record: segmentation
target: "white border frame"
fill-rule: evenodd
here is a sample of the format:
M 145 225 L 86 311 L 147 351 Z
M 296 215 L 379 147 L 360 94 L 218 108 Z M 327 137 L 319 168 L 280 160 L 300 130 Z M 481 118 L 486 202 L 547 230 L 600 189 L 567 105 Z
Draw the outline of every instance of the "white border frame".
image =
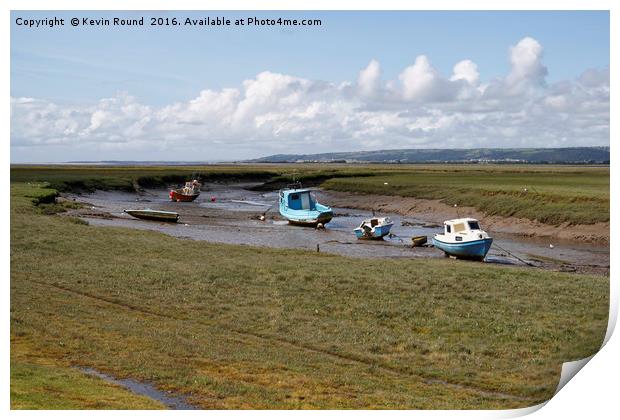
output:
M 415 1 L 384 0 L 380 2 L 369 0 L 350 2 L 339 0 L 264 0 L 259 3 L 251 0 L 226 1 L 222 0 L 203 1 L 197 0 L 154 1 L 127 0 L 119 1 L 91 0 L 87 3 L 79 0 L 4 0 L 0 8 L 4 9 L 0 46 L 2 57 L 10 58 L 10 10 L 610 10 L 610 69 L 618 69 L 619 2 L 612 0 L 500 0 L 455 0 Z M 611 293 L 610 319 L 604 348 L 591 359 L 575 379 L 569 381 L 561 391 L 546 404 L 528 409 L 496 411 L 306 411 L 210 411 L 206 414 L 212 418 L 257 418 L 261 419 L 288 418 L 292 415 L 298 418 L 321 417 L 331 419 L 344 417 L 360 419 L 389 415 L 394 418 L 502 418 L 519 416 L 534 412 L 533 418 L 543 419 L 556 417 L 581 419 L 585 416 L 608 418 L 610 413 L 618 412 L 617 391 L 618 385 L 620 344 L 616 334 L 612 335 L 618 313 L 618 282 L 614 265 L 610 273 Z M 10 203 L 5 199 L 2 205 L 2 249 L 6 264 L 3 269 L 4 291 L 2 298 L 2 312 L 4 320 L 1 325 L 4 344 L 1 348 L 3 375 L 1 394 L 4 409 L 8 411 L 10 406 L 9 379 L 10 352 L 9 331 L 10 283 L 9 254 Z M 10 415 L 15 418 L 47 417 L 60 418 L 77 418 L 86 415 L 103 419 L 112 416 L 132 417 L 142 415 L 157 418 L 172 416 L 193 417 L 204 416 L 206 412 L 121 412 L 91 411 L 87 412 L 45 411 L 11 411 Z M 7 60 L 1 68 L 4 101 L 0 102 L 1 117 L 4 123 L 2 133 L 3 185 L 8 186 L 10 181 L 10 64 Z M 616 90 L 611 91 L 611 140 L 618 131 L 613 123 L 618 104 Z M 611 189 L 618 184 L 618 170 L 611 166 Z M 618 209 L 618 195 L 611 193 L 611 215 Z M 612 238 L 610 260 L 618 258 L 618 247 Z M 618 158 L 616 147 L 611 145 L 611 162 L 617 162 Z M 610 231 L 614 233 L 617 225 L 612 215 Z M 617 77 L 611 71 L 611 86 Z

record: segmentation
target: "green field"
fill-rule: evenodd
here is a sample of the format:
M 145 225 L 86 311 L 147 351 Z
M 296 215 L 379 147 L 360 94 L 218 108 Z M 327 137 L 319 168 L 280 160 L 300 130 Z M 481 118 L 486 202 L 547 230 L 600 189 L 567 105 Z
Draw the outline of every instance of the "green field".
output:
M 11 182 L 45 182 L 59 191 L 93 191 L 97 189 L 135 190 L 140 187 L 161 187 L 175 183 L 183 183 L 192 176 L 199 176 L 204 182 L 265 182 L 275 188 L 290 182 L 294 179 L 315 185 L 333 177 L 368 176 L 373 175 L 374 171 L 365 166 L 359 167 L 343 165 L 265 165 L 221 165 L 199 166 L 115 166 L 61 165 L 12 165 L 11 170 Z M 381 173 L 392 173 L 388 166 L 383 166 Z
M 51 187 L 61 191 L 92 191 L 96 189 L 107 189 L 132 190 L 138 187 L 161 186 L 171 183 L 179 183 L 183 182 L 193 175 L 200 174 L 203 178 L 216 180 L 220 179 L 239 180 L 253 179 L 262 180 L 267 180 L 280 173 L 267 169 L 259 169 L 230 166 L 204 167 L 182 166 L 177 167 L 137 166 L 130 167 L 118 166 L 56 165 L 51 166 L 31 165 L 12 165 L 11 170 L 11 182 L 47 182 Z
M 166 409 L 165 405 L 146 397 L 138 396 L 123 388 L 108 383 L 103 380 L 89 376 L 75 369 L 59 366 L 53 361 L 36 358 L 36 362 L 31 361 L 22 347 L 13 346 L 12 352 L 19 353 L 19 360 L 12 360 L 10 368 L 11 372 L 11 409 L 58 409 L 67 410 L 90 409 L 126 409 L 130 407 L 134 409 Z
M 413 169 L 407 172 L 359 178 L 334 178 L 322 184 L 324 188 L 341 191 L 370 194 L 380 194 L 441 200 L 445 204 L 474 207 L 489 215 L 512 216 L 534 220 L 553 225 L 564 223 L 575 224 L 590 224 L 609 221 L 609 169 L 593 167 L 551 167 L 546 170 L 540 167 L 533 168 L 495 167 L 487 169 L 481 166 L 463 168 L 429 169 Z
M 65 205 L 46 203 L 55 192 L 36 184 L 11 183 L 11 402 L 12 408 L 93 407 L 93 398 L 105 384 L 80 375 L 75 366 L 90 367 L 117 377 L 129 377 L 154 383 L 161 389 L 191 395 L 191 402 L 203 408 L 504 408 L 531 406 L 551 397 L 558 381 L 562 362 L 587 357 L 599 349 L 608 323 L 609 278 L 446 260 L 391 260 L 385 263 L 301 251 L 222 245 L 177 239 L 154 232 L 88 226 L 72 218 L 54 214 Z M 97 408 L 144 407 L 146 401 L 123 394 L 102 399 Z M 12 173 L 13 181 L 26 175 Z
M 590 224 L 609 221 L 609 167 L 530 165 L 304 165 L 216 165 L 197 167 L 147 167 L 55 166 L 12 166 L 10 179 L 14 182 L 48 182 L 52 187 L 62 191 L 105 189 L 118 189 L 131 190 L 141 187 L 160 187 L 173 183 L 181 183 L 193 174 L 199 173 L 205 181 L 253 181 L 265 183 L 264 189 L 276 189 L 285 185 L 295 177 L 306 185 L 319 185 L 327 189 L 366 194 L 380 194 L 441 200 L 445 204 L 474 207 L 489 215 L 520 217 L 552 225 L 567 224 Z

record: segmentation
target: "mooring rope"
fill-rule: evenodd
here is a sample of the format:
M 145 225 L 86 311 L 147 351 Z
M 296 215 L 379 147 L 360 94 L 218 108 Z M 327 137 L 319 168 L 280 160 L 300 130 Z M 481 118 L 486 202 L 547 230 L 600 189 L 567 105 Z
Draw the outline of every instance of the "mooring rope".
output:
M 494 241 L 493 245 L 509 255 L 523 263 L 529 266 L 536 267 L 538 267 L 536 265 L 524 260 L 511 252 L 502 247 L 495 242 Z
M 277 204 L 278 204 L 277 200 L 276 202 L 269 206 L 262 214 L 263 217 L 265 217 L 268 212 Z

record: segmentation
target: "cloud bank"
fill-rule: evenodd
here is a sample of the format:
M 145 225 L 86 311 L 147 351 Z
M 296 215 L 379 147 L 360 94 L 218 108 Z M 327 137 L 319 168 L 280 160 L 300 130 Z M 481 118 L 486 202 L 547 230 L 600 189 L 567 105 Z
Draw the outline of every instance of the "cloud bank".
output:
M 11 137 L 12 159 L 22 161 L 83 159 L 88 160 L 113 159 L 207 160 L 251 158 L 275 153 L 302 153 L 363 150 L 385 148 L 550 147 L 609 145 L 609 69 L 588 69 L 575 80 L 548 84 L 546 79 L 548 71 L 543 62 L 543 46 L 533 38 L 525 37 L 509 49 L 510 72 L 504 76 L 485 82 L 481 81 L 478 66 L 468 58 L 455 63 L 452 75 L 443 75 L 434 67 L 429 57 L 421 54 L 393 80 L 383 80 L 381 64 L 374 58 L 361 70 L 354 81 L 341 83 L 312 80 L 266 71 L 234 88 L 201 91 L 194 99 L 161 107 L 152 107 L 125 93 L 90 104 L 64 105 L 41 99 L 11 97 Z

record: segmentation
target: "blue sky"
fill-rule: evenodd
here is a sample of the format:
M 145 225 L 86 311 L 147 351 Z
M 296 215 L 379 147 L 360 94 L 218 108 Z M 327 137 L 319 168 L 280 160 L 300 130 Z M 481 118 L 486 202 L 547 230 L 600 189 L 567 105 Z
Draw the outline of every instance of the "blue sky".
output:
M 467 60 L 476 64 L 480 87 L 501 80 L 513 71 L 514 63 L 510 61 L 511 48 L 528 36 L 541 46 L 536 58 L 546 70 L 540 81 L 545 88 L 566 81 L 575 81 L 587 69 L 605 70 L 609 65 L 609 16 L 607 12 L 345 12 L 104 12 L 13 12 L 11 34 L 11 98 L 32 98 L 62 107 L 84 108 L 98 105 L 102 99 L 129 95 L 132 101 L 152 110 L 194 100 L 206 89 L 221 92 L 223 88 L 238 89 L 242 97 L 246 95 L 242 83 L 264 72 L 338 85 L 344 82 L 353 84 L 372 58 L 380 62 L 381 86 L 389 90 L 403 81 L 402 72 L 420 56 L 427 57 L 434 71 L 449 79 L 457 62 Z M 87 27 L 26 28 L 15 25 L 16 17 L 41 18 L 50 17 L 125 17 L 152 16 L 185 18 L 190 17 L 223 16 L 234 18 L 251 16 L 270 17 L 319 18 L 324 23 L 319 27 L 280 28 L 276 27 Z M 62 154 L 70 150 L 69 141 L 41 142 L 24 141 L 25 134 L 12 129 L 12 153 L 15 158 L 26 159 L 30 156 L 48 156 L 52 149 L 62 161 Z M 330 141 L 326 132 L 314 144 L 339 150 L 390 146 L 380 142 L 357 143 L 340 130 L 345 124 L 341 120 Z M 90 148 L 79 155 L 100 154 L 111 157 L 128 152 L 93 140 Z M 356 101 L 356 107 L 389 107 L 383 97 Z M 290 141 L 290 147 L 273 146 L 270 150 L 307 152 L 296 137 Z M 400 139 L 398 146 L 424 147 L 418 132 L 411 132 L 411 141 Z M 246 147 L 221 158 L 250 157 L 258 153 Z M 126 132 L 107 132 L 100 140 L 127 136 Z M 570 138 L 570 132 L 557 135 L 559 145 L 571 144 L 560 140 Z M 139 148 L 130 148 L 133 158 L 141 158 Z M 215 129 L 212 141 L 224 141 Z M 281 120 L 272 133 L 283 133 Z M 411 104 L 401 104 L 400 113 L 408 111 Z M 256 125 L 265 119 L 252 114 Z M 600 136 L 588 143 L 605 143 Z M 169 145 L 173 135 L 162 133 Z M 273 108 L 260 115 L 274 115 Z M 425 106 L 434 101 L 427 98 Z M 15 117 L 12 125 L 20 124 Z
M 229 17 L 260 16 L 320 17 L 324 24 L 320 27 L 287 29 L 262 27 L 258 28 L 79 28 L 67 27 L 33 30 L 15 26 L 14 18 L 21 15 L 47 17 L 50 13 L 13 12 L 11 55 L 11 94 L 67 101 L 95 100 L 124 90 L 151 104 L 163 104 L 173 101 L 190 99 L 202 89 L 233 86 L 266 70 L 312 79 L 336 81 L 350 80 L 373 57 L 382 63 L 385 75 L 394 77 L 419 54 L 427 54 L 439 70 L 447 75 L 456 61 L 467 58 L 477 63 L 483 80 L 506 74 L 509 69 L 507 47 L 525 36 L 536 38 L 545 48 L 545 63 L 549 69 L 548 82 L 575 78 L 586 68 L 607 66 L 609 62 L 609 16 L 607 12 L 358 12 L 314 13 L 242 12 L 144 13 L 144 16 L 225 16 Z M 127 12 L 113 13 L 53 13 L 59 17 L 90 16 L 133 16 Z

